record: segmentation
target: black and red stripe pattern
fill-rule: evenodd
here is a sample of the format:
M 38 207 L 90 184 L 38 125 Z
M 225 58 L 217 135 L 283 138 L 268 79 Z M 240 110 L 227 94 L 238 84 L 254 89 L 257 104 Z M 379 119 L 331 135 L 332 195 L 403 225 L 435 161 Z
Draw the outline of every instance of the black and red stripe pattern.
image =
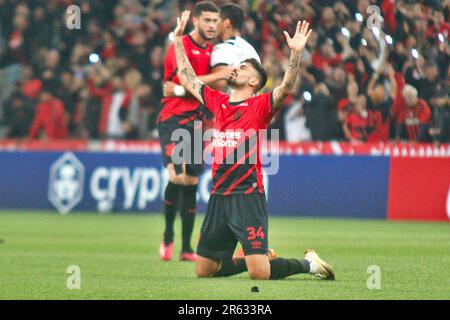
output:
M 240 194 L 263 193 L 262 165 L 260 155 L 260 149 L 261 141 L 260 130 L 265 130 L 274 114 L 272 110 L 272 94 L 268 93 L 252 97 L 244 101 L 230 102 L 229 96 L 206 86 L 202 86 L 202 95 L 204 104 L 214 115 L 213 161 L 212 165 L 213 179 L 212 194 L 225 195 Z
M 212 194 L 219 194 L 226 195 L 259 192 L 263 192 L 262 178 L 261 180 L 258 176 L 259 172 L 259 144 L 257 135 L 255 134 L 249 137 L 248 137 L 235 148 L 228 152 L 222 161 L 216 157 L 214 158 L 213 167 L 213 183 Z

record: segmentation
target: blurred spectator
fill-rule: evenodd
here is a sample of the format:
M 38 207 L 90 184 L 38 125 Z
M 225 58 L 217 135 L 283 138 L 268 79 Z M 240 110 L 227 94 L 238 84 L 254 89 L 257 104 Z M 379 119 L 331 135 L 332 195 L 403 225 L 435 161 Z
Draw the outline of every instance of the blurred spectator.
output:
M 373 73 L 368 85 L 368 95 L 367 99 L 368 107 L 370 111 L 371 119 L 372 132 L 368 140 L 369 142 L 384 141 L 388 141 L 390 134 L 390 119 L 392 107 L 397 94 L 397 84 L 395 76 L 395 70 L 391 65 L 387 65 L 385 60 L 376 73 Z
M 405 85 L 402 92 L 405 102 L 405 107 L 399 118 L 397 130 L 397 138 L 406 139 L 410 141 L 425 142 L 429 140 L 428 130 L 431 123 L 431 110 L 425 100 L 419 98 L 416 88 L 410 85 Z
M 39 102 L 36 107 L 36 111 L 29 133 L 29 137 L 33 139 L 41 137 L 45 139 L 64 139 L 68 137 L 67 118 L 62 101 L 52 95 L 52 88 L 45 85 L 40 94 Z
M 12 95 L 6 103 L 4 110 L 4 120 L 6 124 L 6 136 L 10 138 L 22 138 L 27 136 L 30 125 L 33 118 L 34 111 L 34 107 L 30 99 L 26 98 L 20 91 L 12 94 Z
M 313 140 L 320 141 L 333 140 L 337 138 L 339 134 L 339 124 L 337 112 L 328 87 L 324 83 L 320 83 L 313 91 L 311 101 L 305 105 L 306 124 L 308 128 L 310 128 Z
M 78 98 L 78 90 L 81 86 L 81 84 L 75 80 L 74 76 L 69 70 L 65 70 L 60 73 L 59 84 L 54 91 L 56 96 L 63 102 L 68 119 L 68 131 L 72 137 L 75 130 L 76 112 L 76 105 Z
M 20 82 L 22 83 L 22 91 L 25 96 L 32 99 L 37 99 L 40 91 L 41 91 L 42 87 L 42 81 L 39 79 L 35 77 L 33 69 L 31 66 L 24 66 L 22 73 L 22 78 Z
M 284 116 L 284 124 L 286 140 L 288 142 L 296 142 L 307 141 L 311 140 L 311 134 L 310 130 L 306 126 L 306 118 L 304 114 L 303 107 L 304 101 L 300 100 L 296 100 L 288 107 L 286 112 Z
M 91 95 L 100 99 L 102 103 L 102 108 L 100 113 L 99 126 L 99 132 L 102 137 L 113 139 L 122 139 L 126 137 L 126 134 L 130 132 L 132 128 L 126 119 L 131 98 L 131 92 L 127 87 L 123 78 L 114 75 L 110 81 L 110 73 L 105 67 L 98 63 L 91 71 L 100 73 L 96 74 L 91 73 L 91 77 L 95 77 L 96 81 L 91 78 L 88 79 L 89 90 Z
M 450 85 L 449 81 L 450 77 L 450 65 L 447 69 L 447 74 L 446 81 L 437 82 L 434 90 L 434 94 L 430 100 L 430 105 L 433 110 L 433 121 L 432 129 L 430 129 L 430 133 L 434 141 L 439 143 L 446 143 L 450 142 Z
M 281 81 L 287 61 L 287 49 L 282 31 L 286 30 L 292 34 L 296 21 L 306 19 L 311 22 L 314 30 L 302 58 L 301 76 L 298 86 L 290 100 L 272 122 L 270 127 L 281 129 L 281 138 L 297 140 L 310 129 L 312 140 L 346 139 L 343 129 L 344 121 L 355 108 L 358 95 L 365 95 L 369 122 L 368 141 L 374 142 L 397 138 L 397 124 L 404 124 L 409 109 L 402 94 L 404 86 L 409 84 L 417 89 L 418 97 L 430 106 L 429 131 L 419 134 L 420 139 L 442 142 L 450 140 L 449 120 L 448 75 L 450 60 L 450 1 L 368 0 L 348 1 L 279 0 L 267 1 L 232 0 L 245 8 L 247 16 L 242 35 L 256 47 L 269 76 L 265 90 L 269 91 Z M 107 0 L 74 1 L 60 0 L 37 1 L 0 0 L 0 68 L 18 65 L 21 72 L 19 83 L 24 97 L 10 96 L 11 89 L 0 91 L 0 101 L 28 101 L 27 106 L 37 102 L 44 82 L 54 97 L 62 101 L 66 112 L 69 137 L 76 138 L 112 138 L 139 139 L 156 137 L 154 130 L 162 96 L 162 77 L 165 46 L 181 9 L 193 7 L 195 0 Z M 71 30 L 66 27 L 66 7 L 72 4 L 79 4 L 82 16 L 80 30 Z M 368 5 L 380 6 L 382 18 L 376 28 L 370 28 Z M 3 123 L 9 128 L 17 126 L 6 111 L 12 104 L 5 103 Z M 306 129 L 300 124 L 303 120 L 297 101 L 301 102 L 306 121 Z M 215 0 L 219 5 L 229 0 Z
M 369 138 L 370 130 L 371 132 L 369 114 L 367 110 L 367 103 L 365 95 L 358 95 L 356 99 L 355 104 L 351 111 L 347 114 L 345 120 L 343 124 L 343 129 L 346 139 L 351 142 L 367 142 Z

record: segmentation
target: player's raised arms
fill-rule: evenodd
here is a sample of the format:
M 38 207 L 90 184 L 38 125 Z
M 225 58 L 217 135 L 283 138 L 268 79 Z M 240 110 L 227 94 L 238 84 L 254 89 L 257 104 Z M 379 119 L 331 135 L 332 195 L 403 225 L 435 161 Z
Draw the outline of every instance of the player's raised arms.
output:
M 299 69 L 300 57 L 305 46 L 311 34 L 312 30 L 313 29 L 309 29 L 309 23 L 306 21 L 298 22 L 297 24 L 296 31 L 293 37 L 291 38 L 288 33 L 284 31 L 288 45 L 291 50 L 288 67 L 287 67 L 282 83 L 273 90 L 273 107 L 275 111 L 280 107 L 283 101 L 293 89 L 295 85 L 296 80 L 298 76 Z
M 186 10 L 182 14 L 181 19 L 177 17 L 177 25 L 174 31 L 174 42 L 177 64 L 179 69 L 178 76 L 181 83 L 184 88 L 185 88 L 202 103 L 204 103 L 201 93 L 201 88 L 203 83 L 196 75 L 189 61 L 184 48 L 182 41 L 182 36 L 185 28 L 189 19 L 190 11 Z

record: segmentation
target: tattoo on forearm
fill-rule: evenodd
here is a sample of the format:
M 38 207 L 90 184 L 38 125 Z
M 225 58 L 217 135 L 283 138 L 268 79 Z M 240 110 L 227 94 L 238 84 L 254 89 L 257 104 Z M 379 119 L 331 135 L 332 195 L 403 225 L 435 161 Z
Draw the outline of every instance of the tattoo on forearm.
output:
M 286 90 L 290 91 L 294 86 L 295 85 L 295 81 L 289 81 L 285 83 L 284 86 L 286 89 Z
M 289 64 L 285 74 L 282 85 L 284 89 L 288 91 L 292 90 L 295 85 L 295 82 L 298 74 L 299 68 L 299 55 L 297 54 L 292 54 L 289 60 Z
M 175 51 L 179 69 L 180 69 L 180 80 L 187 82 L 184 84 L 186 88 L 199 93 L 201 92 L 201 87 L 203 83 L 198 79 L 188 59 L 184 49 L 182 41 L 176 38 L 175 42 L 175 46 L 176 50 Z
M 289 61 L 289 66 L 288 66 L 290 70 L 298 68 L 299 64 L 299 60 L 297 56 L 293 56 L 295 57 L 291 57 Z
M 275 109 L 278 109 L 282 102 L 286 97 L 290 91 L 294 88 L 299 71 L 299 62 L 300 58 L 299 54 L 292 53 L 290 57 L 288 66 L 285 72 L 283 80 L 280 86 L 275 89 L 273 93 L 273 97 L 275 102 Z

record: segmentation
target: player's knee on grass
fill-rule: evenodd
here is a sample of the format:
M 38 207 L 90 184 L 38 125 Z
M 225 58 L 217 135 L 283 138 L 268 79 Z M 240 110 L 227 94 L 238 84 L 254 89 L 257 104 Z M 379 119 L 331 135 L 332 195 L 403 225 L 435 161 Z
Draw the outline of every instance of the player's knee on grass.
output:
M 254 280 L 266 280 L 270 279 L 270 264 L 267 256 L 260 254 L 251 255 L 245 256 L 248 272 L 249 276 Z
M 220 263 L 216 261 L 206 258 L 205 257 L 197 256 L 196 265 L 196 275 L 199 277 L 211 277 L 220 270 Z

